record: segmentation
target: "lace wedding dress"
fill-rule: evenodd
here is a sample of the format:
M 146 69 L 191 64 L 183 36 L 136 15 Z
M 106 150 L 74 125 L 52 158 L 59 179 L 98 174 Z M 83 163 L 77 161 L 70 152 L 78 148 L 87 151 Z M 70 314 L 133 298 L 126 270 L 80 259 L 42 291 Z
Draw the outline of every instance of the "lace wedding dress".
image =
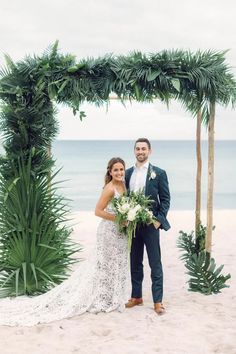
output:
M 20 296 L 15 298 L 10 298 L 0 299 L 0 325 L 17 326 L 15 325 L 29 326 L 41 323 L 46 323 L 88 312 L 96 313 L 101 312 L 109 312 L 115 310 L 122 311 L 127 298 L 127 281 L 129 272 L 128 267 L 128 256 L 127 237 L 119 233 L 114 222 L 103 219 L 100 223 L 97 230 L 97 240 L 94 255 L 86 261 L 80 263 L 78 267 L 67 280 L 46 293 L 35 297 Z M 111 203 L 105 209 L 110 213 L 114 213 Z M 120 195 L 115 191 L 115 197 Z

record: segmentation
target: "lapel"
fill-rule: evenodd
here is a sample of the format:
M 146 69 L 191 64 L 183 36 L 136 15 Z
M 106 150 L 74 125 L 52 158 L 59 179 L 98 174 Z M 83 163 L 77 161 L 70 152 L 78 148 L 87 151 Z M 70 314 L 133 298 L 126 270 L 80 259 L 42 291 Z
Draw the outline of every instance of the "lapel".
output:
M 152 168 L 152 165 L 149 163 L 147 174 L 146 178 L 145 189 L 145 195 L 147 196 L 149 195 L 149 191 L 150 177 L 151 172 Z
M 130 179 L 134 169 L 134 167 L 130 168 L 127 172 L 126 177 L 126 187 L 128 191 L 129 189 Z

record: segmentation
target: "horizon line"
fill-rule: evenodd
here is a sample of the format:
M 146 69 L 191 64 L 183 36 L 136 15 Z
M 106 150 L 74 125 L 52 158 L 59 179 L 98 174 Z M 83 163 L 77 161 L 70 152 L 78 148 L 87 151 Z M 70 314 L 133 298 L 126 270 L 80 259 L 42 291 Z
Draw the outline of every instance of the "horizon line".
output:
M 100 138 L 95 138 L 79 139 L 81 138 L 75 139 L 70 139 L 62 138 L 64 139 L 59 138 L 61 139 L 56 139 L 53 141 L 124 141 L 137 140 L 132 138 L 128 139 L 116 138 L 117 139 L 110 138 L 106 138 L 98 139 Z M 151 141 L 196 141 L 196 139 L 157 139 L 147 138 Z M 215 143 L 217 141 L 235 141 L 236 143 L 236 139 L 215 139 Z M 204 141 L 208 142 L 208 139 L 202 139 L 201 142 L 205 142 Z

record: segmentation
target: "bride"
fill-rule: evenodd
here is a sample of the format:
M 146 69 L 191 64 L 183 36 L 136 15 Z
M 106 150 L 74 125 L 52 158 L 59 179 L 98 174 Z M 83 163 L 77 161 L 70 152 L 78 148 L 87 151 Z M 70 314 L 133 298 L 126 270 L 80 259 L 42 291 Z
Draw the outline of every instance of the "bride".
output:
M 105 185 L 96 206 L 95 215 L 102 218 L 97 230 L 97 236 L 96 249 L 93 257 L 86 261 L 79 264 L 78 268 L 68 279 L 45 294 L 35 297 L 31 297 L 22 296 L 15 298 L 0 299 L 0 325 L 6 325 L 13 326 L 18 325 L 29 326 L 41 323 L 46 323 L 64 318 L 67 318 L 87 312 L 97 313 L 100 312 L 109 312 L 114 310 L 123 311 L 127 297 L 128 257 L 127 237 L 119 233 L 115 221 L 115 215 L 112 207 L 111 200 L 120 196 L 125 192 L 124 180 L 125 168 L 125 162 L 120 158 L 113 158 L 108 162 L 107 171 L 105 177 Z

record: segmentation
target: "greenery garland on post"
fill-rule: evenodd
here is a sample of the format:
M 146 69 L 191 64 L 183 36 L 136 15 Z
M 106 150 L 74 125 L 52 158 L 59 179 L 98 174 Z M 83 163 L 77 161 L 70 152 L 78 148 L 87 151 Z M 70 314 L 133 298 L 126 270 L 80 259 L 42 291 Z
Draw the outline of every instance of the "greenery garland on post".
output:
M 67 104 L 82 120 L 86 113 L 80 110 L 81 104 L 85 101 L 99 105 L 108 102 L 112 93 L 122 100 L 126 99 L 149 102 L 159 99 L 168 105 L 171 99 L 179 100 L 188 111 L 195 117 L 201 110 L 203 123 L 209 124 L 209 106 L 212 102 L 227 105 L 236 99 L 236 83 L 225 62 L 224 52 L 192 52 L 179 50 L 168 50 L 148 55 L 138 52 L 123 56 L 107 55 L 97 59 L 84 59 L 76 63 L 75 56 L 58 54 L 57 42 L 40 57 L 27 57 L 22 61 L 15 63 L 6 55 L 7 67 L 1 70 L 0 89 L 0 98 L 2 102 L 1 126 L 4 136 L 4 146 L 6 154 L 0 160 L 1 174 L 0 197 L 0 296 L 24 294 L 36 294 L 47 291 L 51 286 L 60 282 L 65 278 L 69 265 L 76 260 L 72 257 L 76 250 L 70 240 L 70 230 L 63 224 L 67 209 L 65 200 L 57 195 L 56 186 L 51 173 L 54 162 L 48 152 L 58 129 L 55 117 L 56 112 L 53 102 Z
M 1 121 L 1 127 L 4 137 L 4 146 L 6 153 L 0 160 L 1 171 L 0 188 L 0 297 L 19 295 L 25 294 L 34 295 L 45 292 L 65 279 L 71 264 L 75 262 L 74 253 L 80 249 L 70 239 L 71 230 L 65 223 L 69 209 L 66 200 L 57 193 L 57 183 L 53 180 L 57 173 L 51 174 L 54 162 L 48 154 L 48 148 L 56 135 L 58 129 L 55 117 L 56 112 L 48 94 L 48 78 L 47 71 L 53 69 L 57 56 L 55 47 L 40 59 L 27 57 L 25 61 L 15 64 L 7 57 L 7 68 L 2 70 L 1 89 L 0 95 L 2 100 Z

